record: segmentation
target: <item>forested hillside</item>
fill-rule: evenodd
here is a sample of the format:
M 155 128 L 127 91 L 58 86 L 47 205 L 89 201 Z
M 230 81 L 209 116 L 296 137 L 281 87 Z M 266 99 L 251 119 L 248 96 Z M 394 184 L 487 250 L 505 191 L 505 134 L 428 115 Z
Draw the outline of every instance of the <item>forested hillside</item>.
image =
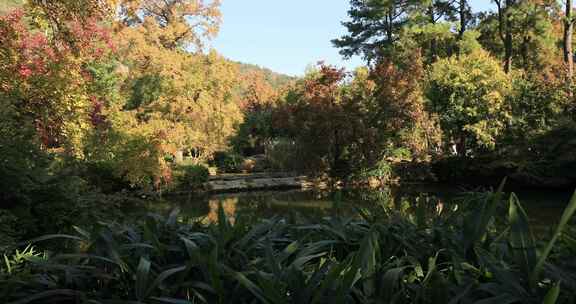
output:
M 278 89 L 286 86 L 295 81 L 297 77 L 290 76 L 275 72 L 267 68 L 252 64 L 243 63 L 239 62 L 234 62 L 239 65 L 239 73 L 242 75 L 247 75 L 255 73 L 259 73 L 263 74 L 265 81 L 270 84 L 273 88 Z

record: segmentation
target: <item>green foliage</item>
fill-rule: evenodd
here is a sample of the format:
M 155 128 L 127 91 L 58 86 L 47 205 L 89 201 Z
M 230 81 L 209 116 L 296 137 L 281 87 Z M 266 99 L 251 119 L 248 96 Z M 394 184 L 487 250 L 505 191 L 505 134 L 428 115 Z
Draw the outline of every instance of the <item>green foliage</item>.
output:
M 351 0 L 348 14 L 350 20 L 342 23 L 348 29 L 348 34 L 332 41 L 335 46 L 341 49 L 340 53 L 347 58 L 356 55 L 361 55 L 369 61 L 377 60 L 394 52 L 395 44 L 399 37 L 407 34 L 406 29 L 414 35 L 420 46 L 426 47 L 425 51 L 430 52 L 430 57 L 438 56 L 448 52 L 455 39 L 451 33 L 451 26 L 448 22 L 443 23 L 439 20 L 455 21 L 455 15 L 458 9 L 459 1 L 431 0 L 424 1 L 402 0 L 367 1 Z M 468 5 L 464 2 L 464 17 L 469 18 L 471 13 Z
M 231 173 L 239 173 L 242 169 L 242 165 L 244 161 L 244 157 L 242 155 L 232 152 L 216 152 L 212 162 L 217 167 L 220 172 Z
M 369 169 L 363 169 L 360 173 L 360 178 L 364 179 L 375 178 L 381 181 L 386 182 L 390 181 L 394 174 L 392 166 L 389 162 L 385 160 L 380 160 L 382 161 L 377 162 L 375 166 Z
M 301 160 L 300 154 L 302 152 L 297 143 L 288 139 L 281 138 L 272 142 L 267 148 L 266 155 L 267 159 L 270 163 L 272 169 L 278 171 L 290 172 L 294 172 L 302 170 L 303 163 Z
M 570 100 L 565 89 L 565 84 L 563 80 L 546 74 L 544 70 L 544 73 L 539 75 L 519 75 L 512 80 L 513 92 L 509 97 L 508 103 L 511 105 L 511 122 L 504 140 L 508 140 L 512 144 L 520 143 L 532 140 L 553 128 L 558 127 L 564 124 L 567 118 L 565 114 L 569 106 Z
M 505 46 L 502 34 L 509 31 L 512 37 L 512 45 L 513 63 L 518 68 L 539 73 L 555 60 L 557 60 L 560 53 L 558 46 L 560 38 L 556 29 L 557 15 L 561 15 L 557 2 L 548 0 L 540 1 L 531 0 L 527 1 L 512 1 L 510 7 L 503 7 L 502 12 L 510 16 L 511 23 L 501 22 L 497 11 L 489 12 L 482 16 L 478 29 L 481 34 L 479 40 L 486 50 L 490 52 L 497 57 L 502 59 L 505 55 Z
M 130 184 L 117 175 L 116 163 L 109 161 L 102 161 L 100 162 L 88 162 L 84 164 L 85 168 L 82 173 L 82 177 L 86 180 L 88 184 L 96 188 L 103 193 L 110 194 L 122 191 L 122 190 L 130 188 Z
M 235 151 L 244 155 L 262 154 L 264 151 L 269 141 L 276 137 L 275 131 L 273 127 L 272 114 L 272 109 L 262 109 L 258 110 L 253 110 L 245 113 L 244 121 L 239 125 L 236 135 L 231 138 L 231 145 Z
M 178 167 L 175 171 L 175 176 L 177 180 L 177 184 L 181 187 L 185 189 L 197 189 L 202 187 L 209 179 L 209 170 L 205 166 L 199 165 L 183 165 Z
M 11 256 L 3 255 L 2 263 L 0 263 L 0 275 L 9 275 L 9 276 L 26 278 L 30 276 L 30 267 L 26 265 L 28 263 L 32 261 L 39 262 L 46 259 L 47 257 L 45 253 L 37 252 L 33 246 L 28 246 L 21 251 L 17 249 L 15 251 Z
M 408 160 L 412 159 L 412 154 L 410 150 L 404 147 L 400 147 L 400 148 L 395 149 L 390 152 L 389 155 L 393 158 L 404 160 Z
M 10 247 L 15 245 L 22 236 L 22 232 L 18 228 L 18 218 L 13 214 L 9 211 L 0 209 L 0 253 L 5 251 Z
M 165 90 L 164 86 L 164 82 L 161 76 L 157 75 L 145 75 L 137 79 L 136 79 L 132 85 L 132 93 L 130 98 L 125 106 L 127 110 L 133 110 L 138 108 L 142 105 L 148 105 L 157 100 L 161 97 Z
M 458 152 L 464 156 L 467 150 L 471 149 L 475 152 L 485 150 L 491 150 L 495 148 L 498 137 L 506 126 L 510 116 L 510 109 L 506 102 L 506 98 L 511 89 L 509 77 L 503 71 L 499 63 L 489 56 L 486 52 L 480 50 L 473 53 L 452 58 L 441 60 L 434 64 L 428 78 L 428 84 L 427 95 L 430 101 L 429 106 L 430 111 L 438 114 L 443 129 L 450 140 L 458 143 L 460 148 Z
M 335 217 L 318 220 L 315 225 L 291 223 L 281 219 L 263 220 L 252 225 L 239 221 L 232 225 L 221 207 L 218 213 L 218 222 L 208 226 L 180 223 L 178 213 L 174 212 L 167 218 L 151 215 L 136 223 L 127 225 L 109 223 L 88 231 L 78 228 L 75 235 L 48 235 L 35 241 L 60 240 L 78 244 L 64 251 L 42 258 L 36 251 L 24 250 L 25 262 L 17 273 L 0 271 L 0 295 L 8 301 L 64 303 L 86 299 L 103 302 L 121 298 L 125 301 L 177 303 L 371 303 L 375 301 L 403 303 L 495 302 L 506 301 L 513 303 L 572 303 L 576 295 L 570 288 L 575 282 L 572 270 L 561 270 L 554 265 L 571 256 L 560 251 L 552 260 L 546 253 L 537 256 L 539 261 L 546 261 L 543 268 L 536 267 L 529 256 L 537 250 L 529 242 L 529 222 L 520 204 L 513 195 L 506 205 L 502 192 L 473 195 L 457 202 L 443 202 L 440 208 L 423 197 L 414 204 L 396 206 L 392 201 L 371 209 L 359 209 L 360 218 L 345 218 Z M 563 233 L 576 205 L 571 203 L 555 235 Z M 510 209 L 508 217 L 498 217 L 499 210 L 506 207 Z M 533 273 L 537 273 L 535 286 L 529 282 Z

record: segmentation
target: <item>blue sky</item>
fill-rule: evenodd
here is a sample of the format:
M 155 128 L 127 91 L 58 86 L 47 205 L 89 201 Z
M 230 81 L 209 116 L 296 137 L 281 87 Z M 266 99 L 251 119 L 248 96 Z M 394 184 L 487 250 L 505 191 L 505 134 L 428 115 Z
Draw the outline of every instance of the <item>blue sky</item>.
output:
M 220 53 L 233 60 L 260 65 L 271 69 L 275 71 L 291 75 L 302 75 L 308 65 L 321 61 L 351 69 L 363 63 L 358 57 L 345 62 L 338 53 L 338 49 L 332 47 L 330 40 L 345 34 L 345 28 L 339 23 L 346 19 L 349 6 L 349 0 L 223 0 L 222 6 L 223 22 L 218 37 L 209 44 Z M 471 0 L 471 4 L 475 10 L 491 8 L 491 0 Z

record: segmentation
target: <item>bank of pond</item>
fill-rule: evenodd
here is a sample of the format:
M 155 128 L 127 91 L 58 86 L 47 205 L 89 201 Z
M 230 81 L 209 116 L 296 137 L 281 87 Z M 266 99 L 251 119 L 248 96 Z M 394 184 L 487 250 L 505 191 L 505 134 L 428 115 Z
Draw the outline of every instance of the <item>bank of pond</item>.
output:
M 425 185 L 405 190 L 319 193 L 315 192 L 268 192 L 202 197 L 166 197 L 124 207 L 123 216 L 76 227 L 69 233 L 43 236 L 8 250 L 0 267 L 0 297 L 4 303 L 546 303 L 573 303 L 576 299 L 576 231 L 572 215 L 576 212 L 576 198 L 565 192 L 485 192 Z

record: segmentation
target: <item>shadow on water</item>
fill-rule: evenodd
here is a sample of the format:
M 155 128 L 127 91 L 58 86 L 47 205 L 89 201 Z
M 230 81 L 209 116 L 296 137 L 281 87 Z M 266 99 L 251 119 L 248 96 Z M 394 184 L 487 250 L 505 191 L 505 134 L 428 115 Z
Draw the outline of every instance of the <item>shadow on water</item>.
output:
M 414 203 L 418 199 L 424 199 L 429 204 L 434 204 L 436 208 L 441 207 L 446 202 L 450 202 L 463 197 L 467 192 L 474 191 L 479 189 L 463 189 L 448 185 L 428 184 L 413 184 L 380 191 L 348 191 L 335 193 L 314 191 L 272 191 L 226 194 L 199 197 L 191 195 L 166 197 L 160 201 L 151 201 L 129 212 L 136 215 L 150 212 L 163 214 L 167 214 L 176 208 L 180 209 L 180 221 L 200 221 L 207 223 L 218 221 L 218 206 L 222 206 L 227 217 L 233 222 L 239 217 L 250 218 L 268 218 L 276 216 L 281 216 L 292 221 L 311 220 L 332 215 L 337 211 L 339 215 L 352 216 L 359 216 L 355 208 L 369 208 L 381 203 L 401 205 Z M 539 230 L 544 231 L 556 225 L 571 196 L 572 192 L 534 190 L 515 191 L 524 206 L 535 227 Z

